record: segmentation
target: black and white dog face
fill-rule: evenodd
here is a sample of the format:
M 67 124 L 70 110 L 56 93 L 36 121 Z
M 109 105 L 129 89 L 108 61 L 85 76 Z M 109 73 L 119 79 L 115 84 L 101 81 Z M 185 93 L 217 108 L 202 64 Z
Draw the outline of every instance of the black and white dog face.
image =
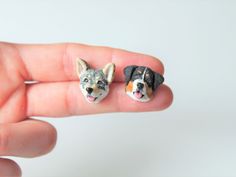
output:
M 137 101 L 144 102 L 146 102 L 150 100 L 154 91 L 158 88 L 158 86 L 164 82 L 164 78 L 160 74 L 153 71 L 150 68 L 142 66 L 137 66 L 133 65 L 125 68 L 124 71 L 125 76 L 126 84 L 125 90 L 128 95 L 133 99 Z
M 109 85 L 112 81 L 114 77 L 115 67 L 115 65 L 111 63 L 107 64 L 103 69 L 99 70 L 89 69 L 89 68 L 86 62 L 81 59 L 77 59 L 77 75 L 79 76 L 80 80 L 80 88 L 87 101 L 91 103 L 97 103 L 101 101 L 102 99 L 106 97 L 109 92 Z

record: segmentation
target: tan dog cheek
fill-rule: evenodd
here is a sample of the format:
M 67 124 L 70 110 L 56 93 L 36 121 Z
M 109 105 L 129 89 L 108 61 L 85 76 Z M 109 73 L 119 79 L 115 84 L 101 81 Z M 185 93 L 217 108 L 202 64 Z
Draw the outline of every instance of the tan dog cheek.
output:
M 147 94 L 150 99 L 152 97 L 152 93 L 153 93 L 152 89 L 148 87 L 146 87 L 147 89 Z
M 133 88 L 133 82 L 131 80 L 126 87 L 125 91 L 128 92 L 132 92 Z

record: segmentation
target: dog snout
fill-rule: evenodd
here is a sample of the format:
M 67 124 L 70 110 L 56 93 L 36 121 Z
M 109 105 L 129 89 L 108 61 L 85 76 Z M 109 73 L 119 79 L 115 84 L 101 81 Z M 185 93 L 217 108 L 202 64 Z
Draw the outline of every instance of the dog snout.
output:
M 142 83 L 137 83 L 137 86 L 139 90 L 142 90 L 144 86 L 144 84 Z
M 89 87 L 87 87 L 86 90 L 90 95 L 93 91 L 93 88 Z

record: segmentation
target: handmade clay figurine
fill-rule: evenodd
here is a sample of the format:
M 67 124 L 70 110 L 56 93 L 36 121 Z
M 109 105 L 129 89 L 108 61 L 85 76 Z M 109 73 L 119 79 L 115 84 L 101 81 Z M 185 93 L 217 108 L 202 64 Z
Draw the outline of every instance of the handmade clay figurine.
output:
M 144 102 L 146 102 L 150 100 L 152 96 L 154 91 L 158 88 L 158 86 L 164 82 L 164 80 L 163 76 L 158 73 L 155 72 L 149 68 L 144 66 L 139 66 L 131 65 L 133 66 L 128 66 L 124 69 L 125 79 L 126 84 L 125 89 L 126 93 L 133 99 L 137 101 Z
M 98 70 L 90 69 L 87 63 L 83 60 L 79 58 L 78 58 L 76 62 L 77 68 L 76 67 L 77 74 L 80 79 L 80 88 L 87 101 L 91 103 L 97 103 L 99 102 L 108 95 L 109 91 L 109 86 L 113 80 L 114 76 L 115 69 L 115 65 L 113 63 L 109 63 L 102 69 Z

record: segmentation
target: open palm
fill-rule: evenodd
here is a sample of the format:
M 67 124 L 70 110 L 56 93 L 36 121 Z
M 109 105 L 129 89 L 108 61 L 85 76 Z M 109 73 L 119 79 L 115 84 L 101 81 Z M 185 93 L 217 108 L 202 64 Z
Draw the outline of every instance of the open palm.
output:
M 149 66 L 154 70 L 163 74 L 164 68 L 161 62 L 157 59 L 150 56 L 107 47 L 98 47 L 79 44 L 31 45 L 0 43 L 0 156 L 10 156 L 33 157 L 47 153 L 54 147 L 56 140 L 56 131 L 50 124 L 29 118 L 33 116 L 56 117 L 62 117 L 76 115 L 101 113 L 110 112 L 128 112 L 153 111 L 165 109 L 171 104 L 173 97 L 171 90 L 165 85 L 161 85 L 157 93 L 151 101 L 145 104 L 133 101 L 124 93 L 124 83 L 123 68 L 128 65 L 132 64 Z M 86 102 L 79 89 L 79 84 L 75 69 L 75 61 L 77 57 L 83 58 L 94 68 L 102 68 L 106 63 L 113 62 L 116 66 L 116 73 L 114 82 L 111 86 L 109 96 L 97 105 Z M 1 158 L 0 161 L 0 177 L 5 176 L 20 176 L 20 169 L 17 164 L 10 160 Z

